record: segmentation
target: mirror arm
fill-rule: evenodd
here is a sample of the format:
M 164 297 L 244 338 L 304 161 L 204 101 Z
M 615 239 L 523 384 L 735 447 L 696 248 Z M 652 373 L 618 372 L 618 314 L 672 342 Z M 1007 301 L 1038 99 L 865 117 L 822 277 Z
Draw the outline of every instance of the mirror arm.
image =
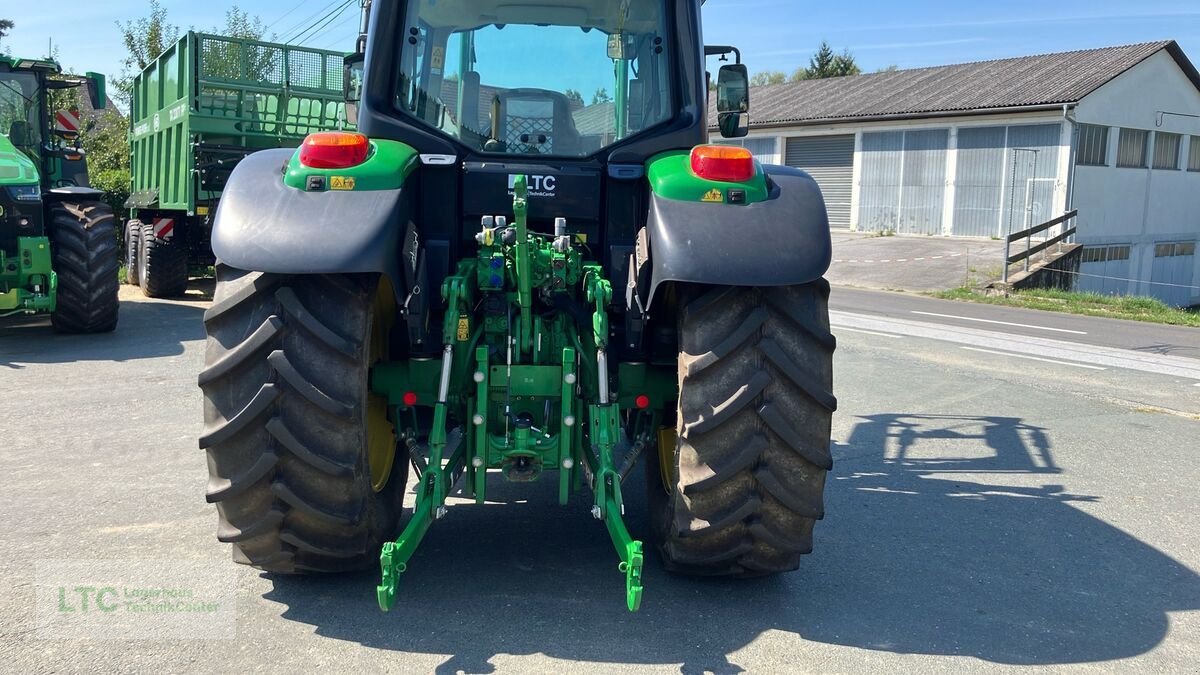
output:
M 723 56 L 732 53 L 735 55 L 735 64 L 742 64 L 742 58 L 740 50 L 736 47 L 732 46 L 712 45 L 705 45 L 705 56 Z

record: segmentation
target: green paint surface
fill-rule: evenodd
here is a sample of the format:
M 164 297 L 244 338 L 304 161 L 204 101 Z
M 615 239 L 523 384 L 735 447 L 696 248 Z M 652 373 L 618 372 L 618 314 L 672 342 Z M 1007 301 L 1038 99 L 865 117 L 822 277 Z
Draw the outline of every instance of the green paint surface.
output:
M 315 191 L 363 191 L 399 189 L 420 164 L 418 152 L 412 147 L 400 142 L 373 138 L 370 142 L 371 147 L 366 161 L 358 166 L 342 169 L 317 169 L 304 166 L 299 161 L 299 148 L 294 154 L 287 167 L 284 178 L 285 184 L 295 189 L 307 190 L 310 177 L 324 177 L 324 189 Z
M 718 204 L 728 204 L 729 190 L 744 190 L 747 204 L 765 201 L 768 197 L 768 188 L 765 174 L 760 164 L 755 160 L 756 175 L 749 180 L 740 182 L 720 182 L 700 178 L 691 170 L 690 151 L 670 151 L 651 158 L 647 164 L 647 175 L 653 192 L 660 197 L 674 200 Z

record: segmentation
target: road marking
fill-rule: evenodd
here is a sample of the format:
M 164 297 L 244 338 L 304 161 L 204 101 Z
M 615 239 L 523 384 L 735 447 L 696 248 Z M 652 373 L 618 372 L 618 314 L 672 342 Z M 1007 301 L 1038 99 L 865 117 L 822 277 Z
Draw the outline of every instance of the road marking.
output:
M 878 331 L 909 337 L 928 339 L 948 343 L 998 350 L 1004 353 L 1018 352 L 1042 357 L 1138 371 L 1194 381 L 1200 380 L 1200 359 L 1179 356 L 1152 354 L 1133 350 L 1066 341 L 1057 337 L 1046 337 L 998 331 L 990 327 L 971 327 L 950 323 L 934 323 L 922 318 L 888 318 L 830 309 L 830 323 L 838 329 L 850 328 Z
M 912 310 L 913 314 L 980 322 L 984 323 L 1004 325 L 1027 328 L 1080 335 L 1087 335 L 1087 332 L 1034 325 L 970 317 L 927 312 Z
M 1025 359 L 1068 366 L 1103 371 L 1107 368 L 1097 366 L 1049 359 L 1001 351 L 962 346 L 961 349 L 972 351 Z
M 904 336 L 861 329 L 849 328 L 842 326 L 837 327 L 837 331 L 846 331 L 867 334 L 896 339 L 902 338 Z

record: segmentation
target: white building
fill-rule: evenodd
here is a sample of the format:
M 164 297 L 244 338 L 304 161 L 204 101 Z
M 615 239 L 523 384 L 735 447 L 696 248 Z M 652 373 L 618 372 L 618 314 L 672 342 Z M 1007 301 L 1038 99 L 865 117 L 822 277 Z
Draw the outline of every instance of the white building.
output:
M 1174 41 L 1117 47 L 758 87 L 751 92 L 751 135 L 737 143 L 749 148 L 764 162 L 796 166 L 809 172 L 822 187 L 833 227 L 926 235 L 999 237 L 1078 208 L 1079 243 L 1085 244 L 1079 289 L 1155 296 L 1174 304 L 1200 304 L 1200 258 L 1194 254 L 1200 234 L 1200 74 Z

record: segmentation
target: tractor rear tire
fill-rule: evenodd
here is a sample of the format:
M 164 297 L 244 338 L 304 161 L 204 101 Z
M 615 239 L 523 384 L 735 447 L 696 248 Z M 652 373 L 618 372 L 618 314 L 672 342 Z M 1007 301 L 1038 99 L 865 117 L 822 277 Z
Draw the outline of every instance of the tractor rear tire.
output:
M 398 534 L 408 467 L 407 457 L 398 450 L 373 480 L 368 452 L 369 412 L 379 413 L 368 387 L 369 370 L 388 334 L 379 312 L 378 288 L 390 288 L 372 276 L 284 276 L 242 271 L 218 263 L 215 299 L 203 318 L 207 334 L 205 366 L 198 379 L 204 395 L 204 427 L 199 446 L 206 450 L 210 477 L 206 499 L 218 507 L 218 540 L 233 544 L 233 560 L 268 571 L 282 573 L 335 572 L 375 567 L 381 545 Z M 395 303 L 390 289 L 384 302 Z
M 124 244 L 125 250 L 125 283 L 135 286 L 139 286 L 140 250 L 141 231 L 144 225 L 140 220 L 131 219 L 126 224 Z
M 806 285 L 771 288 L 718 287 L 686 298 L 680 309 L 679 395 L 673 447 L 666 447 L 649 462 L 652 518 L 667 571 L 700 576 L 758 577 L 797 569 L 800 556 L 812 550 L 813 523 L 823 517 L 823 490 L 827 471 L 833 466 L 829 448 L 832 414 L 837 404 L 832 392 L 832 358 L 836 342 L 828 326 L 828 284 L 823 280 Z M 660 474 L 660 462 L 671 469 Z
M 49 206 L 49 221 L 52 244 L 53 267 L 58 279 L 56 308 L 51 317 L 53 328 L 59 333 L 100 333 L 115 330 L 119 313 L 118 240 L 112 208 L 103 202 L 82 202 L 58 202 Z
M 188 247 L 182 232 L 176 227 L 172 235 L 166 238 L 155 236 L 153 223 L 145 223 L 142 227 L 140 240 L 138 281 L 144 295 L 153 298 L 169 298 L 183 296 L 186 292 L 188 281 Z

